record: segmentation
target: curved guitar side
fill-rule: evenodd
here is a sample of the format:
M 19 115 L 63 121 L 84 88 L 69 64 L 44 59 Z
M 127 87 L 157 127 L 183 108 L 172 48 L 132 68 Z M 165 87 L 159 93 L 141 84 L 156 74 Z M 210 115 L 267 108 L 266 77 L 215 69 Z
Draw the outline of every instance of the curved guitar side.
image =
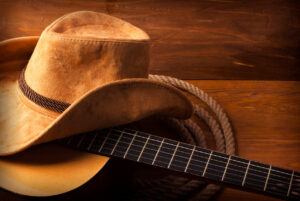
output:
M 0 187 L 18 194 L 34 196 L 52 196 L 68 192 L 84 184 L 88 181 L 102 169 L 109 159 L 108 157 L 78 151 L 64 147 L 54 143 L 49 143 L 42 146 L 36 146 L 18 154 L 11 156 L 0 158 Z

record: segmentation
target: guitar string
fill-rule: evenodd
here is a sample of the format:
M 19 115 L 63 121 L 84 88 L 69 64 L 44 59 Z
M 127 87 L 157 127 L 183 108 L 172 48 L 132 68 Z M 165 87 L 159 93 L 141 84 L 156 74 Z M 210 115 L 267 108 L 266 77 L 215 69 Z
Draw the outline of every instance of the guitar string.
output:
M 198 162 L 206 164 L 207 163 L 200 160 L 197 160 L 192 157 L 191 160 L 192 161 Z M 217 160 L 211 158 L 210 161 L 215 161 L 223 164 L 227 164 L 227 162 L 225 162 Z M 264 180 L 267 178 L 260 175 L 249 173 L 252 175 L 254 175 L 263 178 Z M 244 173 L 244 172 L 231 168 L 227 168 L 227 169 L 233 170 L 237 172 Z M 181 156 L 179 155 L 175 155 L 178 157 L 185 159 L 190 159 L 187 157 Z M 241 166 L 233 164 L 229 164 L 236 167 L 241 167 L 246 169 L 246 167 Z M 207 158 L 204 157 L 199 155 L 195 155 L 198 157 L 206 160 Z M 167 154 L 169 155 L 173 155 L 172 154 L 167 152 L 161 151 L 159 152 Z M 262 173 L 267 174 L 267 172 L 257 171 L 259 170 L 255 170 L 253 171 Z M 140 140 L 135 139 L 135 142 L 139 142 L 144 143 L 143 141 L 138 141 Z M 154 144 L 148 142 L 149 145 L 159 146 Z M 177 152 L 179 152 L 183 153 L 188 154 L 188 153 L 177 150 Z M 164 149 L 168 149 L 173 151 L 175 150 L 169 149 L 171 148 L 164 147 Z M 156 150 L 145 147 L 149 150 L 156 151 Z M 217 166 L 219 165 L 212 164 L 212 165 L 223 168 L 222 166 Z M 142 146 L 134 145 L 133 143 L 133 146 L 139 147 L 143 147 Z M 124 138 L 129 139 L 131 139 L 124 136 L 123 137 Z M 123 142 L 121 142 L 125 144 L 127 143 Z M 103 138 L 102 135 L 101 137 Z M 112 133 L 111 135 L 113 135 Z M 111 140 L 113 140 L 112 138 Z M 285 178 L 284 176 L 283 178 Z M 278 179 L 277 181 L 279 181 Z
M 272 174 L 278 176 L 276 177 L 284 178 L 288 180 L 290 180 L 290 177 L 286 177 L 276 174 L 274 174 L 274 169 L 272 169 Z M 134 135 L 132 134 L 127 132 L 114 129 L 111 129 L 118 132 L 122 132 L 129 135 Z M 244 162 L 243 162 L 232 159 L 229 161 L 234 161 L 241 164 L 249 164 Z M 252 164 L 250 165 L 256 167 L 263 169 L 269 170 L 269 168 L 266 168 Z M 211 159 L 212 160 L 222 163 L 226 164 L 228 162 L 219 161 L 221 160 Z M 263 172 L 259 170 L 253 169 L 251 170 L 255 170 L 253 171 L 263 173 L 265 174 L 267 172 Z M 227 159 L 229 158 L 227 158 L 216 155 L 213 156 L 220 158 Z M 198 151 L 200 153 L 202 153 L 208 155 L 210 154 L 202 151 Z M 171 145 L 175 147 L 175 145 L 165 142 L 163 143 L 166 144 Z M 154 139 L 150 139 L 159 143 L 162 142 Z M 233 166 L 240 167 L 244 167 L 242 166 L 232 164 Z M 184 147 L 180 146 L 181 148 L 191 150 L 191 149 Z M 146 139 L 145 138 L 145 137 L 139 135 L 139 137 Z M 179 152 L 183 153 L 188 154 L 188 153 L 181 151 Z M 138 142 L 144 143 L 144 142 L 137 140 L 134 141 L 140 141 Z M 196 156 L 199 156 L 200 158 L 204 158 L 198 155 Z M 285 172 L 275 171 L 278 172 L 283 173 Z M 296 175 L 294 175 L 294 178 L 298 176 Z M 173 149 L 167 148 L 165 149 L 169 149 L 171 150 Z M 131 130 L 135 132 L 137 131 L 133 130 Z M 145 134 L 150 135 L 150 134 L 145 133 Z M 177 141 L 171 140 L 172 141 L 176 142 Z M 197 151 L 196 149 L 194 153 Z M 131 129 L 126 129 L 129 130 Z M 182 143 L 185 144 L 187 143 Z M 153 143 L 152 145 L 154 145 Z
M 265 182 L 266 179 L 267 178 L 260 175 L 249 173 L 248 174 L 263 178 L 263 182 Z M 231 168 L 226 168 L 237 172 L 243 173 L 241 174 L 244 175 L 244 172 Z M 269 178 L 270 179 L 274 181 L 281 182 L 279 183 L 290 184 L 277 180 L 278 179 Z M 191 160 L 202 163 L 206 164 L 207 163 L 200 160 L 191 159 Z M 211 162 L 212 160 L 225 164 L 227 163 L 220 161 L 212 159 L 211 158 Z M 159 151 L 168 155 L 173 155 L 169 153 L 167 153 L 169 152 Z M 106 137 L 101 135 L 95 134 L 98 136 L 102 138 L 102 139 Z M 181 156 L 175 155 L 177 156 L 185 159 L 189 159 L 188 158 Z M 218 165 L 212 164 L 213 165 L 217 167 L 223 168 L 223 167 Z M 151 149 L 146 147 L 146 149 L 154 151 L 156 151 L 157 150 Z M 127 145 L 130 143 L 128 143 L 122 142 L 121 140 L 119 141 Z M 141 146 L 140 146 L 132 144 L 134 146 L 139 147 L 143 147 Z M 242 167 L 243 166 L 239 166 L 232 164 L 230 164 L 238 167 Z M 138 140 L 134 140 L 139 142 L 146 143 Z M 116 140 L 109 138 L 112 140 L 115 142 L 116 142 Z M 111 133 L 110 136 L 115 134 Z M 121 137 L 124 138 L 126 138 L 125 136 Z M 199 156 L 201 158 L 202 158 L 204 157 Z M 203 158 L 205 159 L 205 160 L 208 158 Z M 128 139 L 130 139 L 131 138 L 127 138 Z M 181 152 L 184 153 L 186 152 Z M 115 136 L 117 136 L 116 134 Z M 150 144 L 149 142 L 148 144 Z M 111 145 L 113 145 L 112 143 Z M 172 151 L 174 151 L 173 149 Z M 179 162 L 181 162 L 180 160 Z M 258 172 L 257 170 L 256 172 Z M 264 173 L 263 171 L 262 173 Z
M 253 188 L 257 190 L 262 190 L 257 186 L 257 182 L 256 180 L 251 178 L 247 178 L 247 182 L 246 185 L 250 185 L 252 186 L 247 186 L 245 187 Z M 278 186 L 274 183 L 268 182 L 268 185 L 275 185 L 278 189 L 277 188 L 278 193 L 286 194 L 287 189 L 283 189 L 281 188 L 285 186 Z M 243 181 L 237 179 L 233 177 L 231 177 L 229 181 L 225 180 L 222 181 L 228 183 L 238 185 L 237 183 L 240 183 Z M 216 175 L 207 171 L 205 173 L 206 179 L 207 178 L 213 179 L 215 177 L 207 177 L 206 175 L 209 175 L 214 176 Z M 164 161 L 159 160 L 159 157 L 156 161 L 163 164 L 168 165 L 168 163 Z M 183 166 L 176 165 L 172 163 L 171 167 L 186 168 Z M 127 155 L 132 155 L 130 156 L 138 157 L 138 155 L 139 154 L 135 155 L 132 153 L 127 153 Z M 193 168 L 189 167 L 188 169 L 196 172 L 200 172 L 199 171 Z M 237 174 L 227 172 L 226 175 L 230 175 L 237 176 Z M 142 159 L 145 159 L 152 160 L 151 158 L 145 157 L 143 155 Z M 97 152 L 99 153 L 107 155 L 108 156 L 112 156 L 109 154 L 101 152 Z M 202 176 L 202 172 L 200 173 L 195 173 L 194 174 L 195 175 Z M 154 163 L 154 165 L 166 168 L 161 165 Z M 114 155 L 115 153 L 113 154 L 113 156 L 117 157 L 122 158 L 122 157 L 118 155 Z M 147 164 L 151 164 L 153 163 L 148 163 L 144 161 L 140 161 Z M 159 156 L 166 159 L 169 159 L 162 156 Z M 176 162 L 180 162 L 181 161 L 173 160 Z M 129 159 L 130 160 L 136 161 L 137 160 Z M 177 171 L 181 172 L 182 171 L 177 170 Z M 216 171 L 216 172 L 220 173 L 221 172 Z M 113 145 L 115 144 L 110 144 L 110 143 L 108 144 Z M 201 167 L 204 169 L 204 166 Z M 232 183 L 233 182 L 238 182 L 236 183 Z M 193 174 L 194 173 L 192 173 L 189 174 Z M 177 169 L 172 169 L 175 170 Z M 250 179 L 250 183 L 249 181 Z
M 289 183 L 287 183 L 276 180 L 269 178 L 268 185 L 274 185 L 278 188 L 282 188 L 285 186 L 281 186 L 276 183 L 270 182 L 270 180 L 277 181 L 281 184 L 289 185 Z M 226 175 L 239 176 L 240 176 L 242 180 L 243 176 L 244 178 L 245 172 L 243 172 L 236 170 L 236 172 L 238 172 L 242 173 L 242 174 L 226 172 Z M 204 169 L 205 165 L 206 167 L 206 162 L 200 161 L 196 161 L 204 164 L 203 166 L 199 165 L 194 165 L 190 163 L 188 169 L 190 170 L 199 171 L 195 169 L 190 167 L 190 165 L 196 166 Z M 251 178 L 252 177 L 247 177 L 247 185 L 248 184 L 253 184 L 255 183 L 248 182 L 248 180 L 254 181 L 257 186 L 257 178 L 256 180 Z M 223 175 L 224 171 L 222 170 L 215 170 L 213 171 L 218 173 L 218 174 L 222 173 Z M 134 156 L 138 156 L 140 151 L 134 150 L 133 151 L 138 153 L 137 155 L 132 154 L 130 153 L 126 153 Z M 171 166 L 177 166 L 175 167 L 185 168 L 186 164 L 185 166 L 182 166 L 176 165 L 172 163 Z M 260 177 L 264 179 L 258 181 L 262 181 L 260 182 L 265 183 L 266 179 L 266 177 Z M 153 160 L 153 159 L 148 157 L 142 156 L 143 159 Z M 174 161 L 177 163 L 183 163 L 182 161 L 174 159 L 173 161 Z M 109 156 L 109 154 L 102 151 L 101 149 L 101 151 L 97 153 L 101 153 Z M 163 161 L 157 160 L 160 158 L 158 158 L 155 160 L 168 165 L 168 163 L 166 163 Z M 161 158 L 169 160 L 170 159 L 163 156 L 158 156 Z M 116 145 L 108 142 L 107 142 L 104 144 L 108 144 L 113 146 Z M 230 179 L 233 180 L 241 182 L 240 180 L 235 179 L 231 177 Z M 160 153 L 162 152 L 168 155 L 173 155 L 166 152 L 160 151 Z M 252 174 L 248 173 L 247 175 L 254 175 L 259 177 L 259 175 Z M 131 145 L 134 146 L 142 148 L 142 146 L 138 146 L 133 144 Z M 222 166 L 214 165 L 213 163 L 213 166 L 221 167 L 224 168 Z M 234 170 L 236 169 L 228 168 L 226 169 L 229 170 Z M 110 152 L 109 148 L 102 148 L 107 150 Z M 114 155 L 115 151 L 112 155 L 118 157 L 118 155 Z M 145 149 L 152 150 L 153 150 L 146 147 Z M 127 143 L 126 143 L 122 142 L 127 145 L 129 144 Z M 284 189 L 284 193 L 286 190 L 288 189 Z M 209 173 L 211 174 L 209 175 L 215 175 L 213 174 Z M 208 172 L 204 173 L 207 174 Z
M 291 175 L 292 174 L 281 171 L 272 169 L 272 172 L 276 172 L 281 173 L 287 175 L 288 175 L 287 179 L 290 179 Z M 110 128 L 113 130 L 118 132 L 122 132 L 127 134 L 130 135 L 134 135 L 132 134 L 127 132 L 123 130 L 123 131 L 115 129 L 116 128 Z M 238 160 L 231 159 L 231 161 L 233 161 L 247 165 L 248 163 L 249 162 L 236 161 Z M 268 168 L 251 164 L 251 166 L 253 166 L 268 170 L 270 169 Z M 197 152 L 202 153 L 208 155 L 210 154 L 202 151 L 196 150 L 194 151 Z M 213 155 L 219 158 L 228 159 L 225 157 L 219 156 L 217 155 Z M 153 135 L 143 132 L 138 131 L 139 133 L 143 133 L 148 135 L 153 136 Z M 183 148 L 191 151 L 192 149 L 184 147 L 181 148 Z M 165 142 L 164 143 L 164 144 L 168 144 L 174 146 L 176 146 L 175 145 Z M 126 128 L 126 130 L 130 130 L 136 132 L 135 130 L 130 129 Z M 165 138 L 167 139 L 171 141 L 177 142 L 171 139 Z M 159 141 L 154 139 L 150 139 L 154 141 L 161 142 Z M 294 177 L 299 177 L 300 179 L 300 176 L 294 175 Z M 140 136 L 138 137 L 144 138 L 146 138 L 142 136 Z M 186 144 L 188 143 L 181 142 L 181 143 Z M 250 161 L 255 162 L 257 161 L 250 160 Z M 283 176 L 277 175 L 281 177 Z M 195 145 L 190 145 L 193 146 Z M 260 163 L 259 161 L 258 163 Z M 261 164 L 263 164 L 262 162 Z
M 257 174 L 253 174 L 249 172 L 248 175 L 253 175 L 259 177 L 263 179 L 262 181 L 265 182 L 266 178 L 266 177 Z M 227 170 L 232 170 L 236 172 L 242 173 L 243 174 L 240 174 L 244 176 L 245 172 L 241 171 L 228 167 Z M 206 162 L 199 160 L 197 160 L 192 158 L 191 161 L 200 162 L 200 163 L 204 163 L 204 167 L 206 164 Z M 281 181 L 273 178 L 269 178 L 272 179 L 274 181 L 281 182 L 279 183 L 289 184 L 289 181 L 288 183 L 284 182 Z M 222 162 L 217 160 L 215 160 L 211 158 L 210 161 L 216 161 L 221 163 L 226 164 L 226 162 Z M 218 165 L 214 164 L 210 164 L 219 168 L 223 168 L 223 166 Z M 172 155 L 172 154 L 167 152 L 161 151 L 160 152 L 168 155 Z M 175 156 L 186 159 L 190 159 L 189 158 L 177 155 Z M 156 150 L 149 148 L 146 147 L 146 149 L 153 151 L 157 151 Z M 132 146 L 141 147 L 139 148 L 143 147 L 138 145 L 133 144 L 132 145 Z M 200 156 L 197 156 L 206 160 L 208 159 Z M 237 167 L 242 167 L 240 166 L 236 166 L 238 165 L 230 164 Z M 113 139 L 110 139 L 114 142 L 117 142 Z M 121 143 L 123 143 L 127 145 L 127 143 L 123 142 Z M 140 142 L 144 143 L 145 142 L 139 141 Z M 179 162 L 181 163 L 181 161 L 176 161 Z M 139 140 L 134 140 L 137 141 Z M 136 151 L 138 150 L 133 150 Z M 181 152 L 184 153 L 186 152 Z M 165 146 L 164 148 L 166 148 Z M 172 151 L 174 151 L 173 149 Z M 244 168 L 246 168 L 245 166 Z M 262 173 L 264 173 L 263 171 Z
M 252 169 L 253 171 L 262 173 L 266 174 L 266 172 L 264 172 L 254 169 Z M 213 159 L 210 160 L 216 161 L 221 163 L 226 164 L 226 162 L 221 161 Z M 279 175 L 275 174 L 275 176 L 282 178 L 288 179 L 290 178 L 283 177 Z M 264 179 L 266 178 L 262 176 L 257 174 L 250 174 L 253 175 L 264 178 Z M 230 164 L 236 167 L 240 167 L 244 168 L 244 167 L 232 164 Z M 200 158 L 206 159 L 208 159 L 200 156 L 201 155 L 196 155 Z M 236 170 L 232 168 L 228 168 L 235 171 L 242 172 L 237 170 Z M 146 143 L 145 142 L 137 140 L 134 140 L 142 143 Z M 178 150 L 178 152 L 184 153 L 186 154 L 188 153 L 184 152 Z M 276 181 L 283 182 L 281 181 L 280 181 L 274 178 L 275 179 L 271 178 L 275 181 Z M 169 149 L 173 151 L 172 149 L 164 147 L 164 148 Z M 187 159 L 187 158 L 180 156 L 179 157 Z M 194 161 L 198 161 L 199 160 L 191 159 Z M 163 153 L 169 154 L 171 153 L 165 152 Z M 122 138 L 126 138 L 127 137 L 122 136 L 124 137 Z M 142 136 L 138 136 L 141 137 L 142 139 Z M 153 145 L 155 144 L 150 144 L 152 145 Z M 128 139 L 129 139 L 131 138 L 127 138 Z M 222 166 L 217 166 L 220 167 Z M 116 134 L 115 136 L 117 136 Z M 147 143 L 149 144 L 151 143 Z M 285 184 L 287 184 L 286 182 Z
M 286 194 L 286 189 L 281 189 L 281 186 L 278 186 L 277 183 L 274 183 L 270 182 L 270 177 L 268 184 L 269 185 L 275 185 L 276 189 L 277 189 L 278 193 Z M 121 157 L 113 154 L 117 152 L 117 150 L 112 154 L 107 153 L 103 152 L 103 149 L 107 149 L 110 153 L 112 151 L 108 148 L 105 148 L 105 147 L 99 152 L 97 150 L 97 153 L 99 153 L 109 156 L 114 155 L 112 156 Z M 257 180 L 250 178 L 248 176 L 246 184 L 251 185 L 257 186 Z M 228 172 L 225 174 L 229 175 L 228 174 L 235 176 L 239 176 L 244 177 L 244 174 L 240 175 L 241 174 L 229 173 Z M 241 182 L 241 181 L 232 177 L 232 178 L 229 179 L 239 183 Z M 160 158 L 158 158 L 155 160 L 161 163 L 167 164 L 169 164 L 164 161 L 157 160 Z M 135 155 L 129 152 L 128 151 L 127 155 L 131 155 L 136 157 L 140 154 Z M 181 166 L 173 164 L 170 166 L 175 166 L 181 168 L 186 168 L 183 166 Z M 205 174 L 206 176 L 207 174 L 210 175 L 215 176 L 215 174 L 210 173 L 206 171 Z M 188 167 L 189 170 L 193 170 L 197 172 L 199 172 L 199 171 L 190 167 Z M 106 144 L 108 144 L 114 146 L 117 144 L 113 144 L 106 141 L 105 145 Z M 142 158 L 144 159 L 153 160 L 153 159 L 146 157 L 143 156 Z M 215 172 L 219 173 L 223 173 L 223 171 L 220 171 L 216 170 Z M 182 163 L 182 162 L 174 159 L 173 161 Z M 204 168 L 205 164 L 204 166 L 198 165 L 200 168 Z M 160 155 L 161 158 L 168 159 L 168 158 L 161 156 Z M 163 167 L 163 166 L 154 163 L 155 165 Z M 129 143 L 121 142 L 127 145 L 129 145 Z M 100 136 L 102 139 L 106 137 L 104 136 Z M 152 150 L 154 149 L 145 148 L 145 149 Z M 250 179 L 252 181 L 256 183 L 249 182 Z M 256 188 L 254 189 L 261 190 L 263 189 Z M 207 164 L 204 162 L 200 161 L 200 163 L 202 163 Z M 264 178 L 263 183 L 265 183 L 265 179 L 267 178 Z M 110 138 L 112 140 L 115 142 L 117 142 L 115 140 Z M 166 154 L 170 155 L 172 155 L 166 152 L 165 152 Z M 135 152 L 139 152 L 140 151 L 134 150 Z M 195 174 L 201 176 L 203 176 L 200 174 Z M 231 183 L 228 181 L 223 181 L 229 183 Z M 132 146 L 136 146 L 138 145 L 133 145 L 132 143 Z M 211 179 L 213 179 L 210 177 L 206 177 Z M 253 186 L 250 186 L 250 188 L 252 187 L 253 189 Z M 116 146 L 120 146 L 120 144 Z M 86 150 L 85 148 L 82 149 Z M 137 146 L 140 147 L 142 146 Z
M 249 179 L 247 179 L 247 184 L 252 186 L 247 186 L 245 187 L 253 188 L 257 190 L 262 190 L 257 185 L 257 181 L 251 178 Z M 241 183 L 241 181 L 235 178 L 231 177 L 230 180 L 231 181 L 224 180 L 222 181 L 231 184 L 239 185 L 237 184 L 238 183 Z M 211 173 L 206 171 L 205 174 L 206 177 L 212 179 L 212 177 L 207 177 L 207 175 L 215 176 L 215 174 Z M 171 167 L 185 168 L 182 166 L 172 164 Z M 169 164 L 163 161 L 157 160 L 155 161 L 158 161 L 160 163 L 167 165 Z M 188 174 L 193 174 L 198 176 L 202 176 L 202 174 L 200 173 L 190 173 Z M 192 170 L 196 172 L 200 172 L 198 170 L 189 167 L 189 168 L 187 169 Z M 280 191 L 280 189 L 278 189 L 280 193 L 282 193 L 286 194 L 286 190 Z M 154 163 L 155 166 L 159 166 L 160 167 L 165 168 L 164 166 Z M 130 153 L 126 154 L 129 155 L 137 157 L 138 156 Z M 236 174 L 228 173 L 226 173 L 235 176 L 236 176 Z M 147 159 L 151 160 L 152 159 L 143 157 L 143 159 Z M 144 163 L 149 164 L 151 163 L 144 162 L 142 161 Z M 116 157 L 120 157 L 121 158 L 120 156 L 115 155 Z M 232 183 L 233 182 L 238 182 L 236 183 Z M 132 160 L 134 159 L 130 159 L 128 160 Z M 179 161 L 174 160 L 177 162 Z M 177 171 L 182 172 L 178 170 L 177 170 Z M 164 158 L 163 156 L 162 158 Z M 173 169 L 175 170 L 177 169 Z M 249 181 L 250 179 L 250 183 Z M 252 181 L 254 182 L 251 182 Z

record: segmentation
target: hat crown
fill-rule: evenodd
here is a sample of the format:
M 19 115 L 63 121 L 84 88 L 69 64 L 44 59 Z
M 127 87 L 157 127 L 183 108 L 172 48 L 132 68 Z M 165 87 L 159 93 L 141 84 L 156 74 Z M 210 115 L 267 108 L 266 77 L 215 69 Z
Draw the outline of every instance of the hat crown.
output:
M 145 78 L 148 76 L 149 56 L 149 37 L 145 32 L 129 23 L 117 18 L 104 14 L 87 11 L 82 11 L 69 14 L 62 17 L 55 21 L 44 30 L 31 57 L 26 69 L 25 75 L 25 79 L 29 87 L 39 94 L 49 98 L 68 103 L 72 103 L 84 94 L 93 89 L 100 86 L 117 80 L 129 78 Z

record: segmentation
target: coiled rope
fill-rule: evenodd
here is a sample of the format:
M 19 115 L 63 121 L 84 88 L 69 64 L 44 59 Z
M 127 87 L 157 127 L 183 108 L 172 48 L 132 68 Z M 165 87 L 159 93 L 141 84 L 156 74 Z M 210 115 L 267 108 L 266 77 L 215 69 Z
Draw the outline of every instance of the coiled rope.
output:
M 197 87 L 185 81 L 172 77 L 160 75 L 149 75 L 149 79 L 158 81 L 169 84 L 186 92 L 194 96 L 207 105 L 214 114 L 215 118 L 209 112 L 195 104 L 193 104 L 194 112 L 195 117 L 204 121 L 210 129 L 216 144 L 216 150 L 222 152 L 232 155 L 236 153 L 234 135 L 228 117 L 220 105 L 209 95 Z M 136 181 L 142 188 L 135 197 L 136 201 L 142 197 L 143 200 L 179 200 L 183 199 L 191 201 L 202 200 L 207 200 L 220 190 L 220 186 L 213 184 L 208 184 L 201 181 L 169 175 L 161 179 L 146 180 L 137 178 Z M 166 124 L 179 131 L 182 140 L 202 147 L 207 148 L 207 145 L 204 133 L 197 123 L 191 119 L 185 120 L 179 120 L 171 118 L 161 118 Z

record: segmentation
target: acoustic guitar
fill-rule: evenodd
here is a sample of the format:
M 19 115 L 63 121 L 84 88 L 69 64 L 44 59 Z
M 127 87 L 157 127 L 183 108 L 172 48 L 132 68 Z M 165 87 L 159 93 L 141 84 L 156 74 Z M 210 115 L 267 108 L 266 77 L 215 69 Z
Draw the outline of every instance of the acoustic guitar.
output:
M 288 200 L 300 200 L 300 173 L 295 171 L 284 169 L 267 164 L 262 163 L 202 148 L 185 143 L 126 128 L 111 128 L 92 132 L 86 134 L 76 135 L 62 140 L 63 144 L 73 148 L 92 153 L 111 157 L 115 157 L 156 166 L 183 173 L 202 179 L 223 184 L 231 187 Z

